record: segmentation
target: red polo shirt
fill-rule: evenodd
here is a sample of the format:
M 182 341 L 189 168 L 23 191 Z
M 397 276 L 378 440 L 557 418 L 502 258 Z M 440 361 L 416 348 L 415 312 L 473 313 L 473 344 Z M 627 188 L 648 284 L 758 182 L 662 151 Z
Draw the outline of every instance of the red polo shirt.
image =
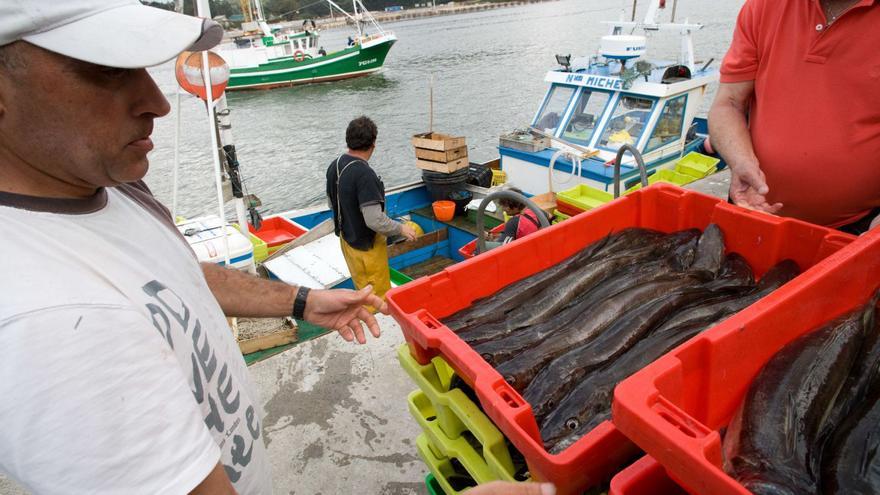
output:
M 861 0 L 829 25 L 818 0 L 748 0 L 740 12 L 732 44 L 722 64 L 721 83 L 731 83 L 755 80 L 755 93 L 750 109 L 750 131 L 755 151 L 770 189 L 767 201 L 784 203 L 782 214 L 829 226 L 840 226 L 859 219 L 871 209 L 880 206 L 880 0 Z

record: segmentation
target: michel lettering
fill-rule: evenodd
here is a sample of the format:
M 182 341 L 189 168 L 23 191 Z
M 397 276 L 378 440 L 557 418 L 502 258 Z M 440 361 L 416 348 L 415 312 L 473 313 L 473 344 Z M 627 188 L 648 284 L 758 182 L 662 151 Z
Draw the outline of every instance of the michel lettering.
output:
M 253 405 L 243 403 L 240 389 L 227 363 L 221 363 L 215 353 L 208 332 L 203 329 L 200 321 L 192 312 L 185 302 L 173 290 L 154 280 L 143 286 L 144 291 L 150 299 L 145 305 L 150 314 L 154 326 L 172 349 L 180 345 L 190 351 L 190 362 L 185 365 L 192 370 L 192 391 L 194 398 L 205 414 L 204 423 L 218 441 L 226 473 L 232 482 L 239 481 L 243 471 L 251 462 L 254 443 L 260 438 L 261 427 Z M 230 432 L 226 431 L 226 424 L 230 425 Z M 231 434 L 231 442 L 225 441 Z

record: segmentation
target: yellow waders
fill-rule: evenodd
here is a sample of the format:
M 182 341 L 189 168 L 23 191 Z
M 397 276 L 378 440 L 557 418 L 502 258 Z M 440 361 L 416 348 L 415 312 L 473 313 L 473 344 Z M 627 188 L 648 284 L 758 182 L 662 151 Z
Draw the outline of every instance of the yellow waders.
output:
M 384 300 L 384 295 L 391 288 L 386 239 L 384 235 L 376 234 L 373 246 L 367 251 L 358 250 L 350 246 L 345 240 L 340 237 L 342 251 L 351 274 L 355 287 L 359 289 L 371 284 L 375 294 Z

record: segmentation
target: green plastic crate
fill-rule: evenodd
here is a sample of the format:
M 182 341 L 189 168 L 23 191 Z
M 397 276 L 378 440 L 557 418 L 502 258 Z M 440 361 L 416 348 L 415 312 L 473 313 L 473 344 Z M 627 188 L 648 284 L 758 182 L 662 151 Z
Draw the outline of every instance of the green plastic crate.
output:
M 477 484 L 470 476 L 467 472 L 462 472 L 456 466 L 453 460 L 436 451 L 438 450 L 433 446 L 427 436 L 423 433 L 416 438 L 416 447 L 419 454 L 430 470 L 435 482 L 440 488 L 440 493 L 444 495 L 456 495 L 464 492 Z
M 423 432 L 440 451 L 443 456 L 456 458 L 479 483 L 495 480 L 515 480 L 516 469 L 504 436 L 479 407 L 458 388 L 450 389 L 454 371 L 441 357 L 435 357 L 429 365 L 421 366 L 411 355 L 405 343 L 398 350 L 398 358 L 402 367 L 420 388 L 408 397 L 410 412 L 422 428 Z
M 554 220 L 553 218 L 553 223 L 558 223 L 567 219 L 571 218 L 571 216 L 559 211 L 558 209 L 554 209 L 553 214 Z
M 446 495 L 441 486 L 432 473 L 430 473 L 426 476 L 425 481 L 426 487 L 430 495 Z
M 570 189 L 557 193 L 557 200 L 585 211 L 588 211 L 611 201 L 615 198 L 612 194 L 584 184 L 581 184 Z
M 694 177 L 698 179 L 703 178 L 715 172 L 720 161 L 719 159 L 695 152 L 690 152 L 676 162 L 674 169 L 676 172 Z

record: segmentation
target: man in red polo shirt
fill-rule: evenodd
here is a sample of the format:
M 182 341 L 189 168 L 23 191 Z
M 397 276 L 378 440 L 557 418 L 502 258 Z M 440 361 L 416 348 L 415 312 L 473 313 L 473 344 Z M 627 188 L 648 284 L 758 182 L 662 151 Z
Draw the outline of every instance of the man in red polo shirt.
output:
M 739 15 L 731 46 L 721 66 L 721 86 L 708 116 L 713 144 L 729 164 L 731 171 L 730 200 L 741 206 L 796 218 L 857 233 L 867 230 L 880 212 L 880 40 L 880 0 L 747 0 Z

